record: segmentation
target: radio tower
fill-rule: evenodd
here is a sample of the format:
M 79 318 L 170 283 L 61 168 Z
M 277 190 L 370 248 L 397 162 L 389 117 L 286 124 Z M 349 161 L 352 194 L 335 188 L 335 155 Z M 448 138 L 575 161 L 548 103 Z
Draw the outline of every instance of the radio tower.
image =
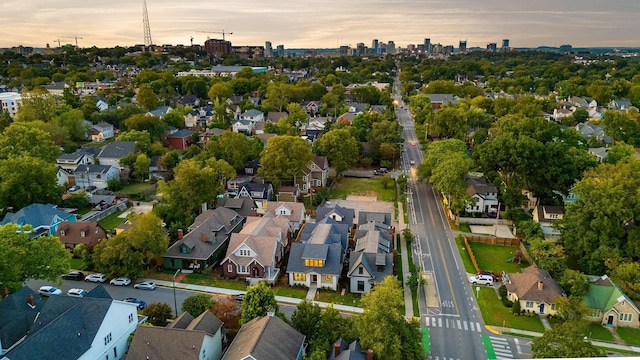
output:
M 143 0 L 143 17 L 144 39 L 144 44 L 145 46 L 149 46 L 152 44 L 152 40 L 151 35 L 149 22 L 147 8 L 146 4 L 146 0 Z

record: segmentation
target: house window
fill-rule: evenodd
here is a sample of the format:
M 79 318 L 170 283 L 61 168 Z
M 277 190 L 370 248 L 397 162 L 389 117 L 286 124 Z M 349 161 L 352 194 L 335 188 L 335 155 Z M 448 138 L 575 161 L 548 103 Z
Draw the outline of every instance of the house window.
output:
M 61 230 L 60 233 L 61 236 L 65 236 L 65 231 L 63 230 Z
M 114 356 L 117 360 L 117 348 L 115 347 L 113 348 Z
M 240 256 L 244 256 L 248 257 L 252 255 L 251 254 L 250 250 L 246 249 L 241 249 L 239 250 Z
M 112 335 L 110 332 L 109 334 L 105 336 L 104 341 L 105 346 L 109 344 L 112 340 Z
M 364 285 L 365 285 L 364 281 L 358 281 L 357 284 L 357 291 L 362 292 L 364 292 Z
M 81 231 L 81 237 L 85 237 L 85 231 Z
M 96 234 L 100 233 L 99 232 L 99 230 L 96 226 L 95 233 Z
M 361 275 L 363 274 L 363 270 L 364 270 L 362 266 L 361 265 L 358 269 L 358 274 Z
M 294 281 L 306 281 L 306 274 L 300 273 L 294 273 Z
M 313 259 L 305 259 L 305 266 L 314 267 L 322 267 L 324 266 L 324 262 L 323 260 Z
M 249 272 L 249 267 L 247 266 L 242 265 L 238 265 L 238 269 L 237 273 L 242 274 L 248 274 Z
M 528 308 L 533 308 L 533 302 L 531 301 L 526 301 L 525 307 Z
M 129 319 L 128 317 L 129 323 L 132 323 L 134 318 L 133 315 L 134 314 L 129 314 Z
M 619 320 L 622 321 L 628 322 L 632 321 L 632 314 L 628 313 L 621 313 L 619 316 Z
M 551 304 L 551 310 L 554 310 L 555 312 L 556 308 L 556 306 L 553 302 L 553 304 Z
M 330 282 L 332 281 L 332 276 L 330 275 L 325 275 L 325 281 Z
M 99 179 L 101 178 L 101 174 L 96 174 L 96 178 Z
M 233 272 L 233 266 L 232 264 L 228 264 L 227 270 L 229 273 Z

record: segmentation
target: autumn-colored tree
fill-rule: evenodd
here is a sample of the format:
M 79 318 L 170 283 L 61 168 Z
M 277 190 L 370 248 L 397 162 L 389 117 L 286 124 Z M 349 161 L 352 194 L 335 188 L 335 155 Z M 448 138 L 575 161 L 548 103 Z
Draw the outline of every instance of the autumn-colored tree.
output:
M 233 337 L 238 331 L 240 327 L 240 317 L 241 319 L 240 307 L 238 306 L 238 302 L 228 297 L 220 297 L 213 305 L 211 308 L 211 312 L 219 319 L 224 323 L 224 327 L 229 331 L 230 337 Z

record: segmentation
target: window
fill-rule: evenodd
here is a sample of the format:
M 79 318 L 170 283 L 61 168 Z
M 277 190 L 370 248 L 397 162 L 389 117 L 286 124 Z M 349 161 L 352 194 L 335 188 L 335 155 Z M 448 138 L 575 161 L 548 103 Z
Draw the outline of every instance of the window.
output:
M 357 284 L 357 291 L 364 292 L 364 281 L 358 281 Z
M 238 269 L 237 273 L 246 274 L 250 273 L 249 272 L 249 267 L 247 266 L 242 265 L 238 265 Z
M 361 265 L 358 269 L 358 274 L 361 275 L 363 274 L 363 270 L 364 270 L 362 266 Z
M 112 335 L 110 332 L 109 334 L 105 336 L 104 341 L 105 346 L 111 342 L 112 340 Z
M 551 310 L 556 310 L 556 305 L 555 304 L 551 304 Z
M 61 236 L 65 236 L 65 231 L 63 230 L 61 230 L 60 233 Z
M 621 313 L 619 316 L 619 320 L 627 322 L 632 321 L 632 314 L 628 313 Z
M 81 233 L 81 237 L 85 237 L 85 231 L 81 231 L 80 235 Z
M 240 256 L 247 256 L 247 257 L 251 256 L 251 254 L 250 250 L 246 249 L 241 249 L 239 250 Z
M 114 356 L 117 360 L 117 348 L 115 347 L 113 348 Z
M 129 323 L 132 323 L 134 318 L 133 314 L 129 314 Z
M 99 230 L 96 226 L 95 233 L 96 234 L 100 233 L 99 232 Z
M 228 264 L 227 270 L 229 273 L 233 272 L 233 266 L 232 264 Z
M 330 275 L 325 275 L 325 281 L 330 282 L 332 281 L 332 276 Z
M 533 302 L 531 301 L 526 301 L 525 307 L 528 308 L 533 308 Z
M 294 281 L 306 281 L 306 274 L 300 273 L 294 273 Z
M 305 266 L 314 267 L 322 267 L 324 266 L 324 262 L 323 260 L 313 259 L 305 259 Z

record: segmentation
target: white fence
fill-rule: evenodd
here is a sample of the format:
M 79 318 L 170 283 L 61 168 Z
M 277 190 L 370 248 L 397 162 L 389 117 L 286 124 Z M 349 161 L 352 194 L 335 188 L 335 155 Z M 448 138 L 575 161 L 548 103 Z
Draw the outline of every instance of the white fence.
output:
M 92 221 L 97 222 L 105 218 L 115 212 L 119 211 L 123 211 L 127 209 L 127 205 L 128 201 L 127 199 L 122 199 L 119 203 L 104 210 L 100 211 L 93 211 L 86 214 L 80 221 Z

